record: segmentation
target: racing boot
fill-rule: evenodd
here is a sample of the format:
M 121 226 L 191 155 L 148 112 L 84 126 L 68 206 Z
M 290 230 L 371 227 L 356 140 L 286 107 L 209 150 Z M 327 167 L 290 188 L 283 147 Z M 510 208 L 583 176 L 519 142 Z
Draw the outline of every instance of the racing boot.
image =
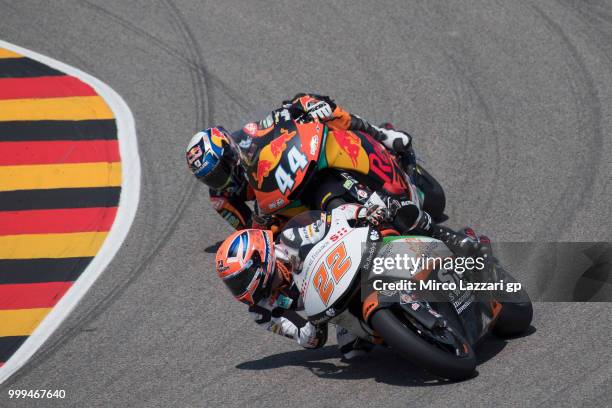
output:
M 467 228 L 462 231 L 455 231 L 445 226 L 434 223 L 430 215 L 425 211 L 421 210 L 415 205 L 409 205 L 399 208 L 396 212 L 396 224 L 403 222 L 406 226 L 405 220 L 415 220 L 411 228 L 416 232 L 439 240 L 445 243 L 450 250 L 456 255 L 464 257 L 477 257 L 481 256 L 485 259 L 490 256 L 490 245 L 485 245 L 484 242 L 491 243 L 486 236 L 482 243 L 480 242 L 471 228 Z M 399 222 L 397 219 L 399 214 Z
M 399 199 L 383 192 L 377 191 L 370 198 L 366 204 L 366 208 L 375 205 L 379 205 L 386 209 L 385 221 L 389 221 L 402 235 L 412 231 L 437 239 L 445 243 L 454 254 L 465 257 L 482 257 L 486 260 L 491 257 L 491 250 L 489 238 L 483 236 L 482 243 L 471 228 L 463 230 L 467 232 L 456 231 L 444 226 L 434 223 L 431 216 L 425 211 L 421 210 L 418 206 L 411 202 L 403 202 Z
M 340 326 L 336 326 L 337 342 L 344 359 L 348 360 L 363 356 L 364 356 L 372 350 L 374 346 L 373 344 L 361 339 L 350 333 L 344 328 Z
M 482 257 L 486 263 L 491 257 L 491 248 L 490 241 L 487 236 L 482 236 L 482 240 L 477 236 L 471 228 L 466 228 L 461 231 L 455 231 L 447 227 L 435 224 L 432 224 L 429 228 L 428 234 L 432 237 L 440 240 L 445 243 L 454 254 L 464 257 Z
M 414 170 L 416 166 L 416 156 L 413 149 L 412 142 L 412 136 L 404 131 L 400 131 L 409 137 L 409 143 L 405 146 L 399 144 L 396 146 L 394 145 L 393 153 L 395 154 L 399 162 L 401 167 L 406 173 L 412 177 Z M 388 130 L 396 130 L 392 124 L 388 122 L 380 124 L 380 128 Z

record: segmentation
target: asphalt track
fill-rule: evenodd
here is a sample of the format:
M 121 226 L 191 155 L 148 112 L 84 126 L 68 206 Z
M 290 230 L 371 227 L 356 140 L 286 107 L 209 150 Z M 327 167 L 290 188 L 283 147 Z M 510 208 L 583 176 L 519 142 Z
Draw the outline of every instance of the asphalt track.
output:
M 535 303 L 534 333 L 512 341 L 490 340 L 480 351 L 479 376 L 461 384 L 439 384 L 385 350 L 351 364 L 341 361 L 334 345 L 315 351 L 302 351 L 289 341 L 275 337 L 253 325 L 241 305 L 231 301 L 212 272 L 213 255 L 204 251 L 231 231 L 213 212 L 205 190 L 188 175 L 182 149 L 192 133 L 205 125 L 222 124 L 231 129 L 266 112 L 284 98 L 302 90 L 323 92 L 373 122 L 391 121 L 413 133 L 422 158 L 447 188 L 451 225 L 470 223 L 500 241 L 612 241 L 610 210 L 612 188 L 612 2 L 600 1 L 458 1 L 300 2 L 133 1 L 0 2 L 0 38 L 61 60 L 92 74 L 113 87 L 129 104 L 136 120 L 143 174 L 140 206 L 130 234 L 113 262 L 63 326 L 21 371 L 0 388 L 1 406 L 275 406 L 493 406 L 609 406 L 612 399 L 611 308 L 609 303 Z M 64 401 L 11 402 L 7 399 L 7 389 L 66 389 Z

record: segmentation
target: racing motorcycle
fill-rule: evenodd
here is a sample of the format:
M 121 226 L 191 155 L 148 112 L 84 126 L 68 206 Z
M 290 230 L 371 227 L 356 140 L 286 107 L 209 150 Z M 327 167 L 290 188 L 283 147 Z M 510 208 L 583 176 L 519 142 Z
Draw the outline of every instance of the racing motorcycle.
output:
M 254 190 L 259 209 L 265 215 L 273 215 L 285 222 L 291 217 L 307 210 L 329 210 L 344 203 L 366 203 L 373 193 L 381 189 L 414 202 L 431 215 L 436 223 L 444 220 L 445 195 L 441 186 L 416 160 L 412 146 L 400 155 L 394 156 L 367 133 L 333 129 L 320 122 L 304 122 L 298 118 L 294 120 L 283 120 L 268 128 L 259 130 L 256 126 L 248 126 L 233 134 L 232 138 L 239 151 L 241 164 L 247 175 L 248 182 Z M 399 160 L 404 164 L 405 171 L 400 167 Z M 429 192 L 425 198 L 423 191 Z
M 476 365 L 474 346 L 489 332 L 502 336 L 512 336 L 528 330 L 532 317 L 532 304 L 524 289 L 514 293 L 488 291 L 478 294 L 471 290 L 438 290 L 426 292 L 415 290 L 384 291 L 375 289 L 374 280 L 381 277 L 396 282 L 404 280 L 423 281 L 469 281 L 467 274 L 443 267 L 409 271 L 405 269 L 389 269 L 382 275 L 372 274 L 376 257 L 391 257 L 400 252 L 409 256 L 453 256 L 442 242 L 428 237 L 414 236 L 382 237 L 378 230 L 370 226 L 360 227 L 351 223 L 339 208 L 328 213 L 311 211 L 294 217 L 285 225 L 285 229 L 301 228 L 318 219 L 321 225 L 326 225 L 326 235 L 303 256 L 302 268 L 293 271 L 293 279 L 301 294 L 307 319 L 316 324 L 325 323 L 338 324 L 357 336 L 372 343 L 386 345 L 397 351 L 407 360 L 442 378 L 461 380 L 473 376 Z M 477 279 L 493 281 L 517 282 L 496 261 Z

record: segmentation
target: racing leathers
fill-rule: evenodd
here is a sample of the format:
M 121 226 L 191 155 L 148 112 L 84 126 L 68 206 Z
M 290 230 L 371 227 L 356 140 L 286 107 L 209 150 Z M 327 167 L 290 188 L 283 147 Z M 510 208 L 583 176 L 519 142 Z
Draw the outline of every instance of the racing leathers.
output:
M 307 226 L 287 229 L 280 234 L 280 242 L 274 245 L 277 260 L 275 274 L 279 283 L 271 290 L 270 294 L 255 305 L 249 307 L 249 312 L 254 321 L 268 331 L 293 339 L 304 348 L 318 348 L 323 346 L 327 340 L 328 332 L 326 324 L 315 325 L 298 315 L 297 311 L 303 310 L 303 302 L 298 289 L 292 281 L 291 270 L 301 270 L 301 262 L 312 247 L 327 235 L 325 219 L 320 219 Z M 369 349 L 371 345 L 359 340 L 345 329 L 337 325 L 336 335 L 338 344 L 343 355 L 348 359 L 362 354 Z M 347 220 L 354 220 L 372 225 L 378 225 L 382 220 L 382 213 L 377 211 L 371 211 L 362 206 L 351 204 L 345 204 L 334 211 L 342 211 Z
M 252 189 L 245 180 L 242 183 L 230 186 L 231 188 L 225 191 L 221 191 L 210 188 L 209 191 L 210 199 L 213 207 L 231 226 L 237 230 L 241 230 L 246 228 L 250 228 L 253 224 L 253 213 L 251 209 L 246 203 L 255 199 L 255 195 Z
M 308 253 L 327 234 L 327 224 L 324 217 L 306 226 L 285 229 L 280 235 L 279 240 L 275 245 L 276 263 L 274 274 L 277 283 L 273 285 L 270 293 L 256 304 L 249 307 L 250 314 L 254 321 L 268 331 L 293 339 L 304 348 L 320 348 L 327 342 L 328 331 L 326 323 L 316 325 L 301 317 L 297 312 L 305 308 L 299 290 L 293 282 L 291 271 L 301 271 L 302 263 Z M 388 209 L 375 204 L 368 207 L 354 204 L 344 204 L 333 210 L 342 212 L 347 221 L 354 220 L 359 224 L 366 224 L 378 228 L 388 221 Z M 344 357 L 348 359 L 364 354 L 371 349 L 373 345 L 355 336 L 336 324 L 336 332 L 338 345 Z M 462 240 L 448 246 L 452 251 L 479 246 L 485 237 L 477 237 L 470 228 L 459 234 L 453 233 Z M 473 255 L 466 251 L 466 255 Z
M 395 152 L 402 152 L 409 148 L 411 141 L 411 136 L 404 132 L 400 132 L 388 127 L 379 127 L 372 125 L 359 116 L 349 113 L 327 96 L 301 93 L 296 95 L 291 101 L 285 101 L 282 108 L 271 113 L 274 115 L 285 115 L 288 111 L 291 118 L 302 119 L 307 116 L 311 119 L 317 120 L 325 123 L 330 129 L 358 131 L 365 132 L 381 143 L 389 150 Z
M 358 116 L 350 113 L 335 103 L 327 96 L 301 93 L 296 95 L 291 101 L 284 101 L 282 107 L 273 111 L 261 121 L 247 124 L 244 126 L 254 126 L 258 129 L 266 129 L 273 126 L 282 121 L 291 119 L 302 120 L 315 119 L 324 122 L 331 129 L 362 131 L 369 134 L 389 149 L 395 152 L 401 152 L 410 146 L 411 138 L 408 134 L 390 129 L 380 128 L 372 125 Z M 209 189 L 210 197 L 214 209 L 236 229 L 265 227 L 265 222 L 259 220 L 246 203 L 255 199 L 254 192 L 243 175 L 240 177 L 236 177 L 237 181 L 231 183 L 225 191 Z

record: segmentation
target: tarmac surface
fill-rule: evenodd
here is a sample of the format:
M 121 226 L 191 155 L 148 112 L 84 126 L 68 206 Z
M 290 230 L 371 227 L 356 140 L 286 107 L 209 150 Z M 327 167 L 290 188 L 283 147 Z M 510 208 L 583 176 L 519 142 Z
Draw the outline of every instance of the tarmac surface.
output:
M 28 364 L 0 388 L 0 406 L 260 406 L 285 405 L 313 407 L 398 406 L 610 406 L 612 399 L 611 303 L 535 302 L 534 328 L 529 335 L 508 341 L 492 338 L 479 349 L 479 376 L 461 383 L 441 383 L 398 358 L 391 350 L 379 350 L 353 363 L 341 361 L 332 335 L 328 346 L 311 352 L 255 326 L 241 304 L 233 301 L 213 272 L 214 255 L 204 249 L 228 236 L 232 229 L 212 210 L 206 190 L 187 172 L 183 150 L 191 135 L 204 126 L 219 124 L 231 129 L 259 117 L 299 91 L 329 94 L 340 104 L 374 123 L 389 121 L 415 135 L 415 146 L 426 166 L 445 185 L 450 226 L 470 224 L 496 241 L 612 241 L 610 208 L 612 184 L 612 1 L 451 1 L 304 2 L 139 0 L 135 1 L 0 1 L 0 38 L 50 56 L 88 72 L 113 87 L 128 102 L 136 121 L 143 174 L 140 206 L 130 234 L 113 262 L 73 313 Z M 546 276 L 549 256 L 579 279 L 584 269 L 574 268 L 564 254 L 543 254 L 537 245 L 520 259 L 519 279 L 536 279 L 543 288 L 540 300 L 554 299 L 539 276 Z M 65 401 L 8 401 L 7 389 L 66 389 Z

